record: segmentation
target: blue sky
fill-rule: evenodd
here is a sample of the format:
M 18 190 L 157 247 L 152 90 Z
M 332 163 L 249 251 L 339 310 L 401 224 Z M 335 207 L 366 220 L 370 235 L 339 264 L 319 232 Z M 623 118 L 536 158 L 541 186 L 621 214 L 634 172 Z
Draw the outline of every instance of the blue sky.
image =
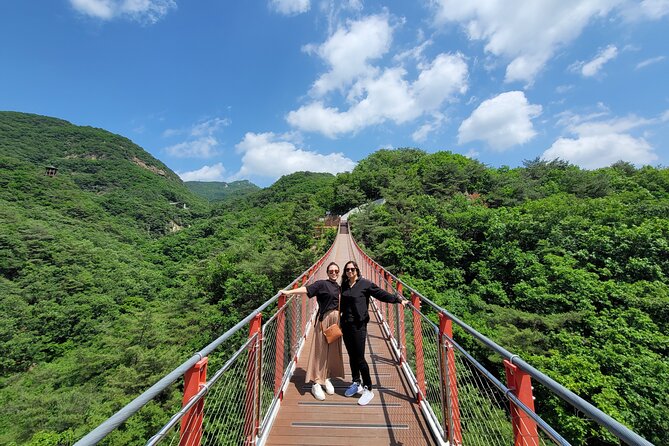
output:
M 638 164 L 669 166 L 669 0 L 418 0 L 414 1 L 312 0 L 2 0 L 0 12 L 0 109 L 43 114 L 125 135 L 175 170 L 184 180 L 227 181 L 246 179 L 265 187 L 284 174 L 302 170 L 337 172 L 351 170 L 357 162 L 379 148 L 417 147 L 429 152 L 448 150 L 474 158 L 490 166 L 519 166 L 527 158 L 561 158 L 588 169 L 606 166 L 620 159 Z

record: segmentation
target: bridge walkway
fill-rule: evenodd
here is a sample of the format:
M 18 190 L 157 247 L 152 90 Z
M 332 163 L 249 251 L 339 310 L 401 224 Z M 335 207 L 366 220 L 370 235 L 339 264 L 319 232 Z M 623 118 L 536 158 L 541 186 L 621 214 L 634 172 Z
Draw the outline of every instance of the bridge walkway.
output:
M 368 328 L 366 358 L 370 366 L 375 396 L 367 406 L 358 406 L 356 397 L 347 398 L 343 395 L 350 382 L 351 376 L 347 353 L 344 347 L 344 359 L 346 379 L 332 379 L 336 395 L 326 395 L 326 401 L 317 401 L 311 393 L 311 385 L 305 382 L 307 362 L 313 329 L 308 337 L 282 401 L 280 409 L 267 438 L 266 445 L 418 445 L 435 444 L 412 389 L 392 352 L 390 343 L 383 330 L 377 314 L 370 308 L 371 319 Z M 357 261 L 348 230 L 343 230 L 337 237 L 331 257 L 324 265 L 334 260 L 343 272 L 344 263 L 352 259 Z
M 367 355 L 373 382 L 375 397 L 367 406 L 358 406 L 356 397 L 347 398 L 343 394 L 351 381 L 334 379 L 335 395 L 326 395 L 326 401 L 317 401 L 310 392 L 310 385 L 305 383 L 307 351 L 302 354 L 284 397 L 281 407 L 268 438 L 266 445 L 410 445 L 434 444 L 430 433 L 412 390 L 402 373 L 397 362 L 391 352 L 389 342 L 384 335 L 375 313 L 369 324 Z M 344 354 L 346 376 L 350 378 L 350 369 L 348 365 L 348 356 Z M 308 338 L 306 346 L 310 345 Z

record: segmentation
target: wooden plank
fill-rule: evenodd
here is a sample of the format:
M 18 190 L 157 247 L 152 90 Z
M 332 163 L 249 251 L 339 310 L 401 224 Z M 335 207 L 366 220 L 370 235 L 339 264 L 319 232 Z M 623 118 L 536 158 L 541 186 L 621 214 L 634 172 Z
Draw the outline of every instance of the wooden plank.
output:
M 375 396 L 368 406 L 357 406 L 358 396 L 347 398 L 342 394 L 350 384 L 349 356 L 344 353 L 345 379 L 332 379 L 336 395 L 326 395 L 326 401 L 317 401 L 310 392 L 311 386 L 305 383 L 306 366 L 311 340 L 307 339 L 306 347 L 298 361 L 295 372 L 291 378 L 265 444 L 269 446 L 278 445 L 331 445 L 335 446 L 357 444 L 365 446 L 388 445 L 435 445 L 411 387 L 405 378 L 375 315 L 371 313 L 372 319 L 368 326 L 368 341 L 366 355 L 370 368 Z M 344 244 L 339 244 L 339 237 L 334 252 L 334 259 L 341 268 L 351 258 L 351 250 Z
M 285 392 L 281 407 L 269 434 L 266 445 L 293 444 L 326 445 L 363 444 L 367 446 L 373 446 L 377 444 L 434 444 L 410 387 L 396 365 L 378 364 L 378 358 L 385 358 L 391 354 L 386 343 L 377 343 L 374 347 L 375 354 L 368 356 L 373 379 L 375 396 L 369 406 L 357 406 L 357 396 L 348 398 L 342 395 L 350 382 L 337 379 L 333 380 L 336 395 L 326 395 L 326 401 L 318 401 L 310 394 L 310 385 L 304 383 L 305 373 L 303 367 L 307 364 L 298 364 L 298 369 Z M 370 323 L 370 329 L 379 330 L 378 325 Z M 388 350 L 380 355 L 382 346 Z M 350 372 L 346 364 L 346 374 Z M 335 422 L 339 427 L 332 427 Z

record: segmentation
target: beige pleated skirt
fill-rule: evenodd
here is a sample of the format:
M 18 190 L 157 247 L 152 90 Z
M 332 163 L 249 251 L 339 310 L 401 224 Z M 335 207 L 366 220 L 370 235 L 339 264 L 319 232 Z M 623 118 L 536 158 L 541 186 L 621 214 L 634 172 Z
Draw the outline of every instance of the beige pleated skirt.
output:
M 327 378 L 344 378 L 344 368 L 342 350 L 342 340 L 341 338 L 329 345 L 322 331 L 322 326 L 329 327 L 338 321 L 338 310 L 333 310 L 325 314 L 322 325 L 320 321 L 316 320 L 308 359 L 306 375 L 306 383 L 313 382 L 324 385 Z

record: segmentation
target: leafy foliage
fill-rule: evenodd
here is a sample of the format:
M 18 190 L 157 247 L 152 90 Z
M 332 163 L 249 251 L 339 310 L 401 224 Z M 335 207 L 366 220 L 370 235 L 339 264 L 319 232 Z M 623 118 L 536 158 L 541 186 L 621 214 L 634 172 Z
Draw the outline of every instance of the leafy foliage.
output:
M 184 183 L 193 193 L 210 201 L 219 201 L 231 197 L 246 195 L 252 192 L 259 190 L 261 188 L 246 180 L 242 180 L 229 183 L 223 182 L 216 182 L 188 181 Z
M 327 211 L 340 212 L 381 197 L 387 201 L 352 217 L 354 235 L 378 261 L 437 303 L 655 443 L 668 445 L 669 381 L 669 170 L 620 162 L 606 168 L 588 172 L 563 161 L 530 160 L 522 167 L 493 169 L 449 151 L 429 154 L 417 149 L 380 150 L 361 162 L 352 172 L 336 175 L 301 172 L 282 178 L 269 188 L 232 195 L 211 204 L 193 192 L 163 164 L 125 138 L 104 131 L 36 115 L 4 112 L 0 114 L 0 323 L 0 444 L 57 445 L 71 444 L 295 278 L 330 245 L 333 234 L 315 238 L 312 224 Z M 574 444 L 615 444 L 612 438 L 536 385 L 538 411 Z M 126 445 L 150 437 L 181 401 L 177 390 L 165 392 L 109 438 L 109 444 Z M 460 341 L 493 371 L 501 365 L 476 343 L 463 337 Z M 59 168 L 55 177 L 43 175 L 49 165 Z
M 640 169 L 625 163 L 589 172 L 562 161 L 528 160 L 523 168 L 487 168 L 475 161 L 446 152 L 417 156 L 414 162 L 401 166 L 410 176 L 390 175 L 396 184 L 377 183 L 387 203 L 352 217 L 354 235 L 370 252 L 375 259 L 430 298 L 506 348 L 517 353 L 544 372 L 656 444 L 668 444 L 669 382 L 669 211 L 667 169 L 644 167 Z M 574 444 L 616 444 L 614 437 L 581 418 L 538 386 L 537 404 L 541 414 Z M 465 338 L 460 340 L 494 371 L 500 365 L 473 342 Z M 338 178 L 339 187 L 355 188 L 368 173 L 355 171 Z M 360 191 L 369 199 L 378 197 L 374 187 Z
M 325 212 L 316 197 L 324 182 L 333 181 L 333 176 L 302 174 L 284 178 L 276 187 L 249 193 L 244 200 L 232 197 L 212 206 L 191 192 L 172 171 L 128 140 L 98 129 L 77 127 L 61 120 L 17 113 L 0 113 L 0 298 L 0 444 L 59 445 L 73 443 L 274 294 L 310 265 L 332 242 L 331 236 L 314 239 L 313 223 Z M 166 392 L 109 438 L 109 444 L 124 445 L 151 437 L 180 403 L 179 389 Z M 46 164 L 59 168 L 56 177 L 45 176 Z

